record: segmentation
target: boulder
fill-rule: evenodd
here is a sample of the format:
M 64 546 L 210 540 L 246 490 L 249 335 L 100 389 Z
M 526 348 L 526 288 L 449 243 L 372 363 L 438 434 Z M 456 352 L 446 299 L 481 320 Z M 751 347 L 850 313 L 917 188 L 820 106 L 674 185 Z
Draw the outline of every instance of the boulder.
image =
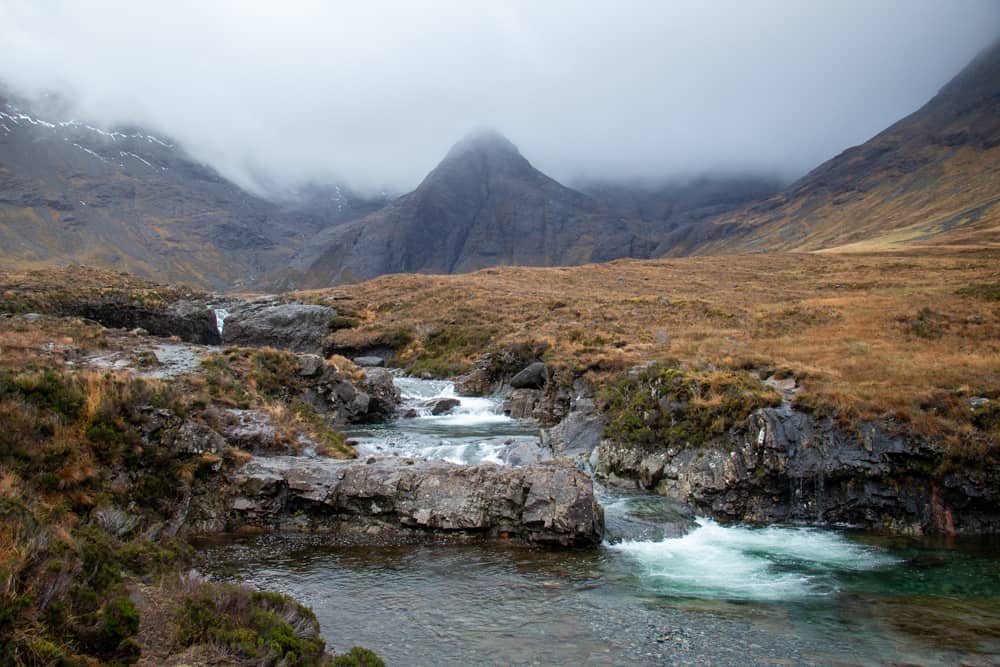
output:
M 523 369 L 512 377 L 510 381 L 511 387 L 515 389 L 540 389 L 545 385 L 547 378 L 547 370 L 544 362 L 534 362 Z
M 591 398 L 579 398 L 573 402 L 573 407 L 566 417 L 554 427 L 542 430 L 543 443 L 551 447 L 555 456 L 565 456 L 583 459 L 588 459 L 600 442 L 604 426 L 604 421 Z
M 227 409 L 222 414 L 225 423 L 221 429 L 222 435 L 229 444 L 254 454 L 279 451 L 276 428 L 269 413 L 257 410 Z M 288 449 L 280 448 L 280 452 Z
M 235 530 L 249 527 L 348 533 L 378 537 L 451 535 L 470 538 L 513 538 L 533 543 L 567 546 L 587 546 L 599 543 L 603 532 L 603 512 L 595 500 L 592 481 L 586 474 L 572 467 L 541 465 L 513 468 L 492 465 L 460 466 L 441 461 L 387 460 L 347 462 L 286 456 L 254 459 L 231 474 L 232 492 L 225 528 Z
M 367 421 L 383 421 L 393 417 L 400 402 L 400 394 L 394 382 L 394 377 L 391 372 L 383 368 L 368 368 L 365 372 L 365 378 L 362 382 L 362 386 L 369 398 L 366 410 Z
M 278 303 L 271 301 L 247 302 L 233 307 L 226 318 L 221 341 L 226 345 L 261 347 L 265 346 L 305 353 L 322 354 L 325 340 L 329 332 L 329 322 L 338 312 L 334 309 L 326 306 L 292 303 Z
M 381 367 L 385 366 L 385 361 L 382 357 L 376 356 L 360 356 L 353 359 L 354 363 L 361 367 Z
M 425 405 L 432 415 L 437 416 L 451 412 L 456 407 L 462 403 L 459 399 L 451 398 L 438 398 L 430 401 Z
M 514 419 L 529 419 L 534 418 L 536 409 L 538 408 L 543 396 L 541 391 L 536 389 L 513 389 L 505 399 L 503 405 L 503 412 L 507 415 Z
M 306 377 L 315 377 L 319 375 L 324 371 L 325 363 L 324 359 L 320 356 L 315 354 L 302 354 L 297 356 L 299 364 L 299 375 Z

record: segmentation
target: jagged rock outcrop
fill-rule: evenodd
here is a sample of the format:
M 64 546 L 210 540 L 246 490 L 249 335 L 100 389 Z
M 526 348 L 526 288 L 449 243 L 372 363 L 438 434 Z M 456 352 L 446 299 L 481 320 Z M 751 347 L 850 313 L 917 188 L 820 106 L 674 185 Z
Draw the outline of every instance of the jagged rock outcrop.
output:
M 196 299 L 182 299 L 159 307 L 149 306 L 129 300 L 126 294 L 112 294 L 98 300 L 85 299 L 80 301 L 61 304 L 57 309 L 58 315 L 83 317 L 96 321 L 109 328 L 135 329 L 140 328 L 153 335 L 166 336 L 176 336 L 187 342 L 202 344 L 218 344 L 222 342 L 217 327 L 215 313 L 206 302 Z
M 317 355 L 304 354 L 298 355 L 300 369 L 299 373 L 308 379 L 308 388 L 298 397 L 335 425 L 342 426 L 349 423 L 373 423 L 386 421 L 394 416 L 400 401 L 400 394 L 394 383 L 391 372 L 383 368 L 368 368 L 360 380 L 349 377 Z
M 375 542 L 448 535 L 466 538 L 513 538 L 533 543 L 573 546 L 594 545 L 601 540 L 604 514 L 594 498 L 592 481 L 583 472 L 571 467 L 540 465 L 512 468 L 493 465 L 459 466 L 444 462 L 385 459 L 373 462 L 344 462 L 296 457 L 255 458 L 230 474 L 228 497 L 190 520 L 200 530 L 236 530 L 248 528 L 305 530 L 349 534 Z
M 904 433 L 884 423 L 866 423 L 851 431 L 828 418 L 818 418 L 785 406 L 757 410 L 739 427 L 701 447 L 666 447 L 654 451 L 604 439 L 599 446 L 597 476 L 615 484 L 649 489 L 690 504 L 721 519 L 762 523 L 797 521 L 856 525 L 908 533 L 978 534 L 1000 532 L 1000 472 L 991 466 L 944 465 L 944 451 L 925 439 Z
M 330 333 L 330 320 L 337 315 L 336 309 L 319 305 L 275 302 L 272 298 L 233 306 L 225 320 L 222 342 L 226 345 L 262 347 L 267 346 L 299 352 L 322 354 L 326 336 Z

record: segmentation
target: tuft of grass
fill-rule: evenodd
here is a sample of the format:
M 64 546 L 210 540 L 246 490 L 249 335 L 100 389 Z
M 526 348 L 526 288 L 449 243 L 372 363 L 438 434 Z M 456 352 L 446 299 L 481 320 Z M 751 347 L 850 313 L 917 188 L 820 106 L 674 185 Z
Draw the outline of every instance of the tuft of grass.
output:
M 350 329 L 358 327 L 361 322 L 359 319 L 352 317 L 338 315 L 331 318 L 328 323 L 329 330 L 333 332 L 345 329 Z

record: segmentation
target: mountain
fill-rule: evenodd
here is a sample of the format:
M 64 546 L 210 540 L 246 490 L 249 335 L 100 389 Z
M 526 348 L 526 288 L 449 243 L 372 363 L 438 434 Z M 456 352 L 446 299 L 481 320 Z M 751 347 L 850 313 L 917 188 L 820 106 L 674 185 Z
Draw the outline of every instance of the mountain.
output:
M 700 224 L 752 202 L 766 198 L 780 191 L 784 184 L 775 178 L 755 175 L 706 175 L 691 179 L 679 179 L 657 184 L 639 183 L 624 181 L 589 181 L 578 184 L 577 188 L 622 216 L 647 222 L 657 237 Z M 662 254 L 654 250 L 654 255 Z
M 314 186 L 306 195 L 275 203 L 246 191 L 192 158 L 173 141 L 140 128 L 100 128 L 53 111 L 39 113 L 23 100 L 0 94 L 0 256 L 6 268 L 27 268 L 78 263 L 123 270 L 162 280 L 191 282 L 216 289 L 252 284 L 262 275 L 284 265 L 296 249 L 323 228 L 366 214 L 384 203 L 364 199 L 339 186 Z
M 498 265 L 570 265 L 628 257 L 648 257 L 656 245 L 648 225 L 621 216 L 589 196 L 560 184 L 533 167 L 509 140 L 493 131 L 477 131 L 457 143 L 415 190 L 363 219 L 320 233 L 292 264 L 300 286 L 317 286 L 360 281 L 388 273 L 460 273 Z
M 661 249 L 671 255 L 747 252 L 832 250 L 847 251 L 882 250 L 916 245 L 997 246 L 1000 242 L 1000 40 L 980 54 L 924 106 L 863 144 L 847 150 L 817 168 L 779 194 L 697 226 L 670 233 Z

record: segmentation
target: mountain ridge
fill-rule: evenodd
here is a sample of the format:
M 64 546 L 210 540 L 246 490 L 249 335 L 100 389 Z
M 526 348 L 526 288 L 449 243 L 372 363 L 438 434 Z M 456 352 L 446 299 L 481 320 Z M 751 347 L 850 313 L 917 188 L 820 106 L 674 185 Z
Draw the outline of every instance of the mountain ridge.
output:
M 778 194 L 719 217 L 687 233 L 670 235 L 665 241 L 666 255 L 785 251 L 859 251 L 886 250 L 910 245 L 945 244 L 994 246 L 1000 244 L 1000 198 L 995 187 L 1000 180 L 1000 38 L 952 78 L 927 103 L 862 144 L 849 148 L 817 167 Z

